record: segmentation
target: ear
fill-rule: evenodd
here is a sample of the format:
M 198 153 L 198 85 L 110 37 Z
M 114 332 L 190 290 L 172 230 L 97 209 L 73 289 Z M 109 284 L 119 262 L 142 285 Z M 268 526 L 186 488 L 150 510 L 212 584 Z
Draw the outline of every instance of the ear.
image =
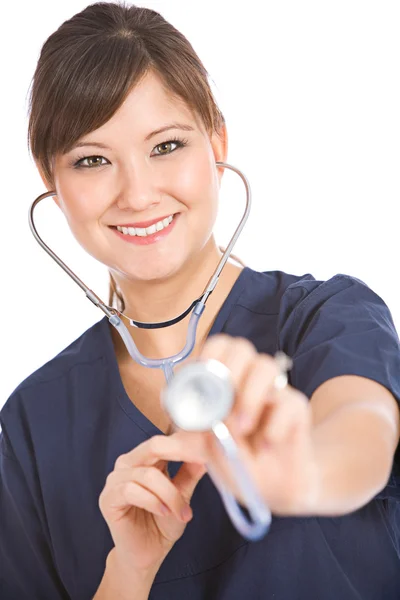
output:
M 216 162 L 226 162 L 228 151 L 228 138 L 227 129 L 225 124 L 223 124 L 218 132 L 213 132 L 211 139 L 211 144 L 213 151 L 214 157 Z M 225 169 L 221 167 L 218 170 L 220 181 L 225 170 Z
M 55 188 L 54 184 L 48 180 L 40 163 L 35 159 L 35 164 L 44 185 L 48 191 L 53 191 Z M 59 208 L 61 208 L 59 200 L 57 196 L 53 196 L 52 198 Z

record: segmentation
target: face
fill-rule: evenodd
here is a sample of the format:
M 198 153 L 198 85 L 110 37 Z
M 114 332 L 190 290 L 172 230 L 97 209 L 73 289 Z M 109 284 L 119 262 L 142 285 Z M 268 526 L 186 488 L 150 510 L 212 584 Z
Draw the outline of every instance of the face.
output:
M 168 94 L 155 74 L 149 73 L 130 93 L 123 105 L 105 125 L 85 136 L 67 153 L 54 160 L 54 178 L 58 204 L 64 213 L 74 236 L 85 250 L 108 267 L 120 278 L 147 280 L 168 278 L 207 250 L 217 212 L 218 196 L 222 171 L 215 166 L 216 160 L 225 161 L 225 146 L 221 137 L 208 135 L 201 123 L 184 103 Z

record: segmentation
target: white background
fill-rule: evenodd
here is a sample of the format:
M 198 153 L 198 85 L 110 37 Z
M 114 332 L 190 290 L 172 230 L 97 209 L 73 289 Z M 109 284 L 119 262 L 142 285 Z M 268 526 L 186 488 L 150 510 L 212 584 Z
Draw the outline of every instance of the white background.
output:
M 281 270 L 296 274 L 311 273 L 320 280 L 341 272 L 359 277 L 384 298 L 400 331 L 400 291 L 398 283 L 398 233 L 400 133 L 400 11 L 398 1 L 340 0 L 334 1 L 217 1 L 162 0 L 144 2 L 140 5 L 156 9 L 187 36 L 207 68 L 214 83 L 216 96 L 226 117 L 230 140 L 229 161 L 243 170 L 252 184 L 253 211 L 235 251 L 252 269 Z M 87 1 L 22 0 L 6 3 L 1 12 L 1 131 L 0 158 L 1 180 L 1 298 L 2 332 L 0 406 L 26 376 L 43 364 L 103 316 L 35 242 L 28 229 L 27 214 L 30 202 L 44 190 L 28 152 L 26 140 L 28 90 L 40 49 L 46 38 L 65 20 L 86 6 Z M 103 267 L 85 255 L 69 234 L 64 223 L 50 203 L 38 213 L 38 228 L 59 253 L 100 296 L 107 300 L 107 273 Z M 242 184 L 235 174 L 227 173 L 221 200 L 221 216 L 217 229 L 219 242 L 226 243 L 243 206 Z M 236 205 L 232 215 L 225 209 Z

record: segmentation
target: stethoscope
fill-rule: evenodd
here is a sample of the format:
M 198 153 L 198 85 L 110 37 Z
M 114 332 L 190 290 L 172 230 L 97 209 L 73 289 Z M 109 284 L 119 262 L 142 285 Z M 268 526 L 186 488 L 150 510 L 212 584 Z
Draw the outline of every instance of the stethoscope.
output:
M 240 176 L 246 188 L 246 207 L 240 222 L 202 294 L 179 316 L 168 321 L 155 323 L 147 323 L 135 321 L 106 304 L 80 280 L 78 276 L 46 245 L 37 232 L 34 222 L 33 213 L 38 203 L 44 199 L 56 195 L 56 191 L 46 192 L 34 200 L 29 211 L 29 224 L 34 237 L 40 245 L 86 294 L 90 301 L 102 310 L 119 333 L 131 357 L 142 366 L 162 369 L 166 378 L 167 386 L 162 394 L 161 402 L 176 427 L 189 431 L 213 431 L 220 444 L 227 459 L 251 520 L 247 518 L 233 495 L 220 481 L 211 467 L 207 466 L 208 472 L 220 494 L 232 522 L 241 535 L 250 540 L 258 540 L 267 533 L 271 520 L 271 513 L 242 464 L 237 446 L 224 422 L 232 407 L 234 399 L 234 391 L 229 370 L 225 365 L 215 360 L 193 362 L 184 366 L 174 376 L 173 367 L 188 357 L 194 348 L 198 323 L 208 298 L 214 289 L 235 244 L 248 218 L 251 205 L 251 190 L 247 179 L 240 170 L 226 163 L 216 161 L 216 166 L 230 169 Z M 170 326 L 184 319 L 192 310 L 187 333 L 186 343 L 182 350 L 173 356 L 160 359 L 152 359 L 144 356 L 140 353 L 120 316 L 126 317 L 134 328 L 155 329 Z M 287 384 L 286 372 L 290 365 L 290 360 L 282 352 L 275 356 L 281 368 L 281 376 L 274 382 L 277 389 Z

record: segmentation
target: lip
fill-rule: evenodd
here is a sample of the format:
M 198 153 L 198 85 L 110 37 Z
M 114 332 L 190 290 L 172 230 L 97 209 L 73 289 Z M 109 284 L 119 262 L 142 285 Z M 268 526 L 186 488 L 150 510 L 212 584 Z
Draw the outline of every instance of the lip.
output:
M 118 223 L 116 226 L 124 227 L 145 228 L 150 226 L 170 216 L 174 216 L 174 213 L 170 213 L 166 215 L 152 220 L 142 222 L 122 224 Z
M 160 231 L 154 233 L 145 237 L 139 236 L 132 236 L 121 233 L 116 227 L 110 227 L 111 230 L 122 240 L 127 243 L 137 245 L 149 245 L 157 242 L 165 238 L 173 229 L 179 217 L 179 213 L 176 213 L 173 219 L 169 225 L 165 228 Z

